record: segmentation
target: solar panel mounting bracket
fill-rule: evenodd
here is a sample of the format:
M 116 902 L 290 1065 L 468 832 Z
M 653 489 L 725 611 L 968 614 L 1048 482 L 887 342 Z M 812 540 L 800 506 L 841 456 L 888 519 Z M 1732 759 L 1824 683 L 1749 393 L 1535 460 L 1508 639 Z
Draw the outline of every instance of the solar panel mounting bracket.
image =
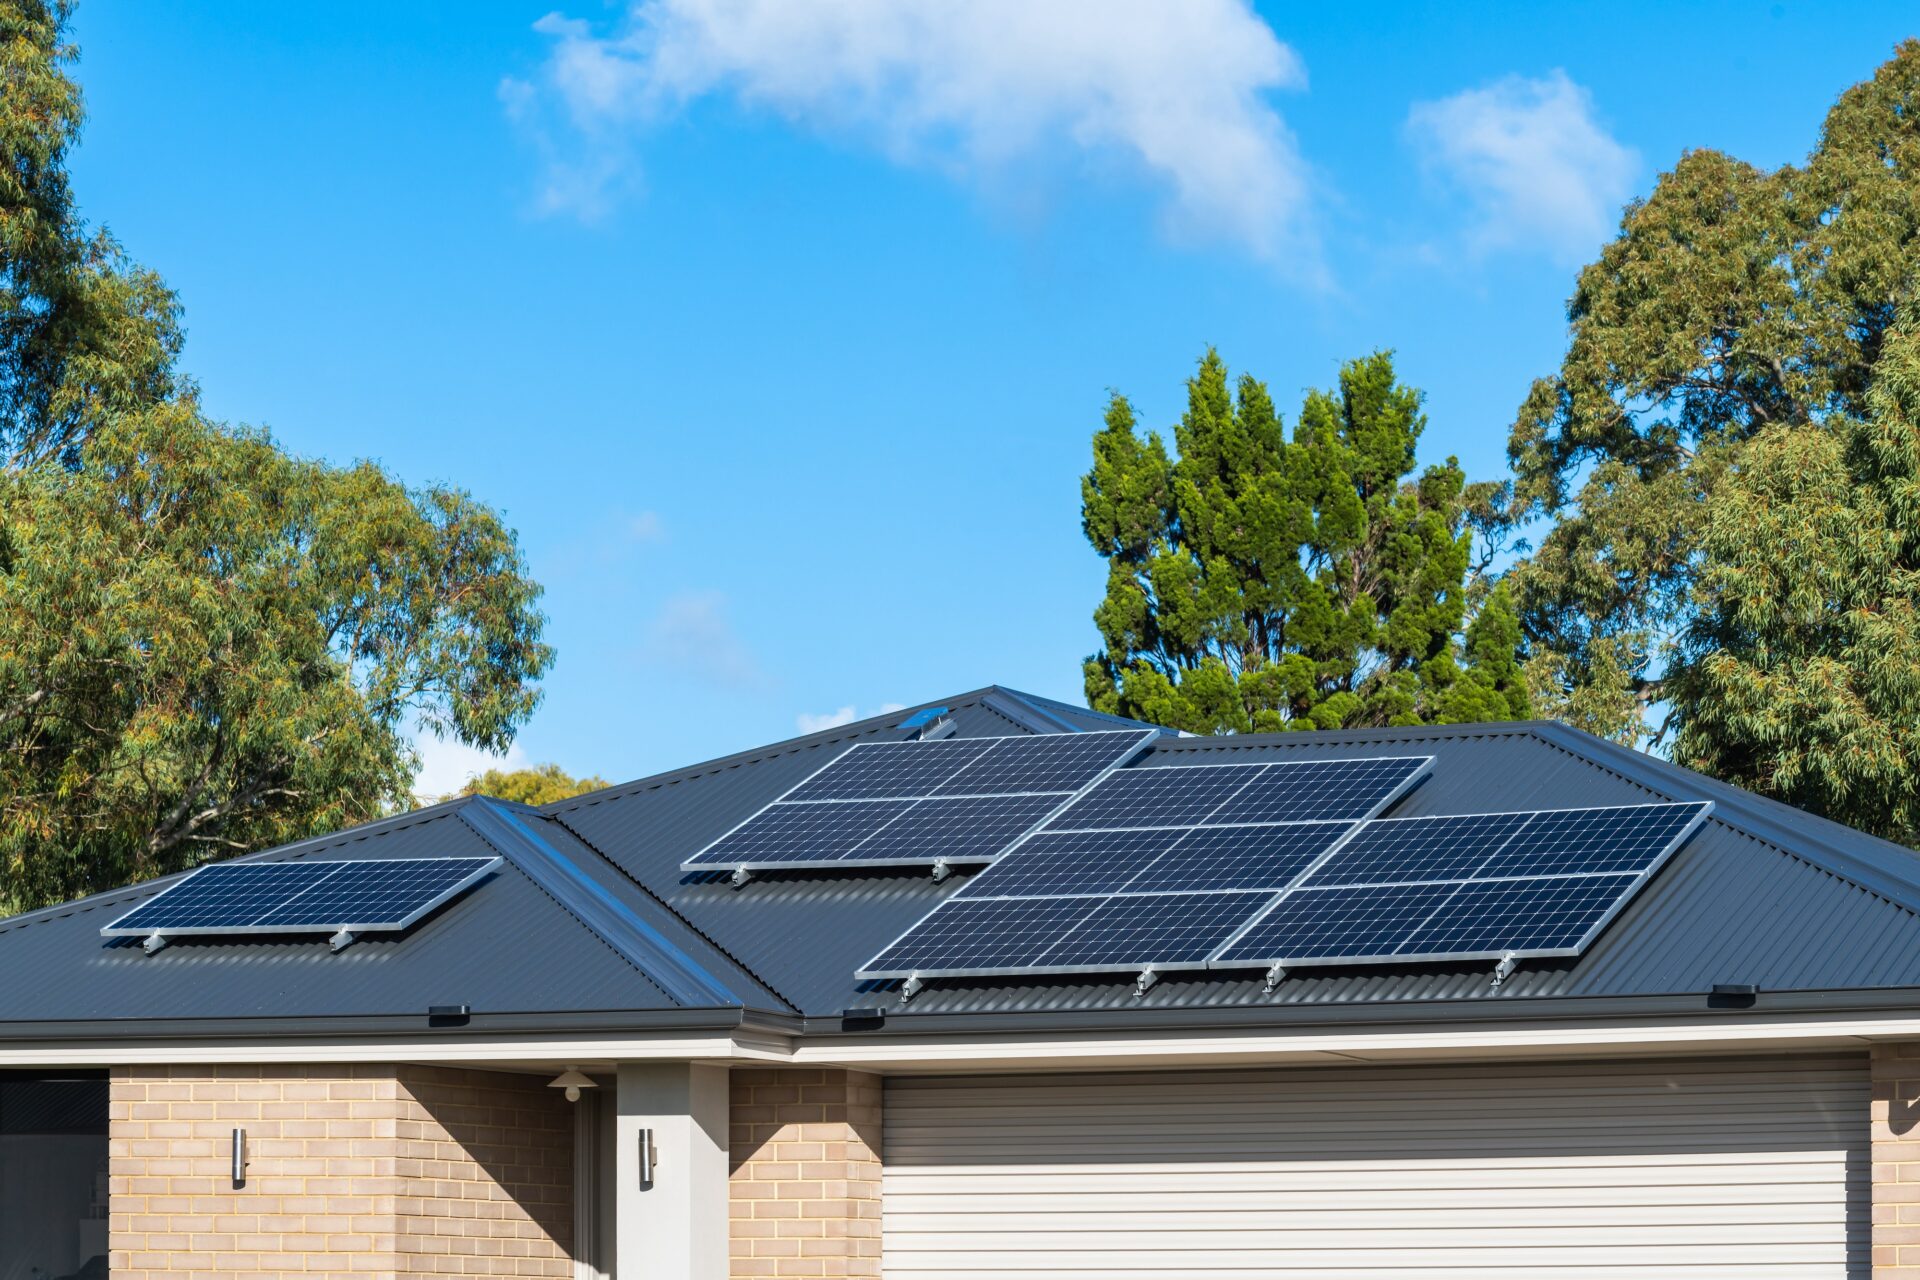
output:
M 932 880 L 936 883 L 942 882 L 952 874 L 952 868 L 946 858 L 942 856 L 935 859 L 931 871 Z
M 1508 951 L 1501 956 L 1494 970 L 1492 978 L 1492 989 L 1497 991 L 1508 977 L 1516 970 L 1520 957 L 1514 951 Z
M 349 946 L 356 940 L 357 936 L 353 931 L 343 928 L 329 938 L 329 952 L 337 953 Z
M 1135 998 L 1143 997 L 1147 991 L 1158 982 L 1160 975 L 1153 965 L 1148 965 L 1141 969 L 1136 978 L 1134 994 Z
M 141 945 L 141 950 L 144 955 L 150 956 L 155 954 L 166 946 L 169 940 L 161 933 L 156 932 L 146 936 Z
M 917 973 L 911 973 L 904 981 L 901 987 L 900 1002 L 903 1006 L 908 1003 L 914 995 L 924 988 L 925 983 Z
M 1271 994 L 1288 973 L 1285 964 L 1275 963 L 1266 972 L 1263 987 L 1263 994 Z
M 737 867 L 731 872 L 728 882 L 731 888 L 739 889 L 748 883 L 752 878 L 752 871 L 745 867 Z

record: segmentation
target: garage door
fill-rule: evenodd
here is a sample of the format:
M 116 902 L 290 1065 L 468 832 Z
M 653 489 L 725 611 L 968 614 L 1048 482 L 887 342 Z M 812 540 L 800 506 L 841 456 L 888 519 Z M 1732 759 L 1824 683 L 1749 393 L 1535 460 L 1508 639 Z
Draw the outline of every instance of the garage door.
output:
M 1611 1065 L 1227 1072 L 889 1080 L 885 1121 L 884 1268 L 891 1280 L 1112 1276 L 1148 1280 L 1230 1276 L 1341 1280 L 1484 1277 L 1823 1277 L 1866 1276 L 1869 1246 L 1866 1063 L 1850 1057 Z

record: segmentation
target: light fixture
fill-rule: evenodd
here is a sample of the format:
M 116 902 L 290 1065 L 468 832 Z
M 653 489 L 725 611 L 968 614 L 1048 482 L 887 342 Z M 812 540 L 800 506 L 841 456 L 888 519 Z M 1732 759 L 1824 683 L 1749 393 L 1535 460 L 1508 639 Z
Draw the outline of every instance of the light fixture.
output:
M 573 1066 L 568 1066 L 561 1074 L 550 1081 L 548 1087 L 564 1089 L 568 1102 L 579 1102 L 582 1089 L 597 1088 L 596 1082 Z

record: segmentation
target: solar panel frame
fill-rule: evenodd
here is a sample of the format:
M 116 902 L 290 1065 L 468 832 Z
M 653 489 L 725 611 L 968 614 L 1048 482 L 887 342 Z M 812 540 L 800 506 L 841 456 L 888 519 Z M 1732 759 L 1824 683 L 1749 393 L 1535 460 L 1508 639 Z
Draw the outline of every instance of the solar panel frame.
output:
M 198 869 L 179 882 L 102 927 L 102 937 L 133 937 L 256 936 L 340 932 L 401 932 L 443 904 L 469 890 L 505 864 L 499 855 L 412 859 L 343 859 L 274 863 L 214 863 Z M 348 869 L 373 870 L 397 866 L 445 866 L 454 870 L 454 864 L 467 864 L 463 871 L 398 915 L 364 919 L 306 919 L 269 925 L 257 922 L 278 913 L 308 895 L 318 892 Z M 179 925 L 142 920 L 176 893 L 206 877 L 216 880 L 236 873 L 244 874 L 263 868 L 297 866 L 329 869 L 326 875 L 284 896 L 274 905 L 260 907 L 248 923 L 195 924 Z
M 1352 757 L 1324 760 L 1251 762 L 1241 761 L 1159 766 L 1109 772 L 1034 832 L 1141 829 L 1157 827 L 1180 829 L 1209 826 L 1259 826 L 1322 821 L 1361 822 L 1371 820 L 1396 803 L 1432 772 L 1433 755 Z M 1328 772 L 1347 767 L 1377 767 L 1400 764 L 1405 771 L 1392 787 L 1377 793 L 1365 807 L 1349 815 L 1330 816 L 1311 814 L 1255 818 L 1231 818 L 1232 807 L 1252 788 L 1260 787 L 1265 780 L 1306 771 Z M 1081 820 L 1076 813 L 1083 804 L 1098 804 L 1101 786 L 1144 787 L 1160 775 L 1195 776 L 1205 771 L 1239 778 L 1239 783 L 1195 819 L 1160 822 L 1131 822 L 1099 819 Z
M 1069 862 L 1067 874 L 1082 879 L 1080 888 L 1066 892 L 989 893 L 996 881 L 1019 880 L 1019 856 L 1036 842 L 1056 837 L 1146 836 L 1159 831 L 1172 839 L 1159 856 L 1142 860 L 1130 880 L 1149 875 L 1156 864 L 1178 854 L 1180 841 L 1190 833 L 1337 827 L 1352 829 L 1391 806 L 1431 772 L 1433 756 L 1375 756 L 1316 761 L 1250 763 L 1242 761 L 1148 769 L 1137 772 L 1192 775 L 1201 770 L 1237 770 L 1244 774 L 1240 784 L 1220 797 L 1212 813 L 1227 806 L 1246 788 L 1275 768 L 1320 767 L 1320 772 L 1348 765 L 1400 764 L 1403 773 L 1392 786 L 1378 793 L 1359 817 L 1313 822 L 1262 822 L 1212 826 L 1205 821 L 1166 827 L 1055 827 L 1054 822 L 1073 805 L 1119 774 L 1117 765 L 1086 786 L 1075 798 L 1007 848 L 988 870 L 979 876 L 980 888 L 971 882 L 921 916 L 855 973 L 861 979 L 903 978 L 915 973 L 946 976 L 987 977 L 1102 972 L 1114 965 L 1058 964 L 1044 960 L 1014 965 L 979 965 L 908 969 L 883 963 L 920 929 L 949 927 L 935 918 L 951 903 L 1059 901 L 1086 895 L 1086 881 L 1098 872 Z M 1276 880 L 1253 892 L 1238 883 L 1212 887 L 1179 886 L 1134 890 L 1124 885 L 1117 890 L 1095 881 L 1100 891 L 1096 901 L 1144 898 L 1187 898 L 1199 893 L 1226 894 L 1267 900 L 1284 886 Z M 1209 956 L 1159 959 L 1151 964 L 1156 970 L 1205 969 Z M 1296 865 L 1283 883 L 1295 883 L 1301 871 Z M 1323 850 L 1308 861 L 1317 866 L 1329 850 Z M 1342 837 L 1335 836 L 1330 847 L 1337 848 Z M 1010 868 L 1003 876 L 997 868 Z
M 1164 735 L 1158 730 L 1102 730 L 1072 734 L 1031 734 L 969 739 L 942 739 L 935 742 L 856 742 L 681 862 L 681 870 L 691 872 L 904 867 L 931 865 L 940 860 L 952 865 L 979 865 L 993 862 L 1055 812 L 1112 772 L 1133 760 Z M 833 856 L 792 856 L 775 859 L 726 853 L 726 843 L 776 809 L 884 802 L 950 802 L 968 799 L 991 799 L 1021 796 L 1057 796 L 1058 803 L 1040 814 L 1028 827 L 993 848 L 942 852 L 933 848 L 912 854 L 863 857 L 855 847 Z M 885 748 L 938 747 L 957 742 L 986 745 L 971 754 L 951 773 L 924 792 L 910 796 L 799 798 L 819 779 L 858 751 Z M 976 792 L 963 785 L 949 791 L 941 788 L 1004 745 L 1052 743 L 1054 739 L 1071 740 L 1080 752 L 1099 754 L 1095 744 L 1103 742 L 1112 754 L 1105 765 L 1071 790 L 1018 789 Z M 1039 746 L 1027 748 L 1045 754 L 1065 748 Z M 993 773 L 981 773 L 977 778 L 991 778 Z M 884 828 L 872 834 L 884 838 Z
M 1532 819 L 1579 812 L 1605 812 L 1680 807 L 1690 811 L 1684 822 L 1633 873 L 1597 872 L 1574 876 L 1508 876 L 1489 878 L 1459 877 L 1422 882 L 1399 882 L 1392 886 L 1444 885 L 1455 891 L 1465 886 L 1562 879 L 1602 879 L 1625 880 L 1608 906 L 1573 940 L 1557 946 L 1421 952 L 1405 951 L 1364 955 L 1343 954 L 1335 955 L 1234 954 L 1242 939 L 1258 931 L 1263 922 L 1296 894 L 1384 886 L 1336 885 L 1316 888 L 1313 876 L 1320 866 L 1311 869 L 1217 949 L 1208 966 L 1219 970 L 1279 966 L 1286 968 L 1379 963 L 1465 962 L 1487 960 L 1577 957 L 1631 903 L 1649 880 L 1661 870 L 1713 812 L 1713 802 L 1662 802 L 1639 805 L 1604 806 L 1573 810 L 1513 811 Z M 1524 824 L 1507 842 L 1516 845 L 1527 832 Z M 1451 893 L 1435 906 L 1436 914 L 1453 898 Z M 1417 937 L 1429 922 L 1423 921 L 1408 937 Z M 1499 817 L 1505 814 L 1472 815 L 1476 817 Z M 1502 852 L 1496 848 L 1488 859 Z M 1421 819 L 1391 819 L 1410 822 Z
M 1605 806 L 1580 810 L 1536 810 L 1494 814 L 1444 816 L 1483 819 L 1517 817 L 1525 820 L 1484 856 L 1489 860 L 1502 852 L 1536 818 L 1556 819 L 1569 814 L 1676 808 L 1688 811 L 1685 819 L 1635 873 L 1611 872 L 1473 879 L 1468 877 L 1313 887 L 1313 875 L 1363 830 L 1377 822 L 1414 822 L 1434 819 L 1358 819 L 1286 887 L 1275 893 L 1235 889 L 1124 891 L 1053 895 L 968 896 L 970 883 L 925 914 L 857 972 L 860 979 L 899 979 L 911 976 L 981 978 L 1111 972 L 1150 967 L 1156 971 L 1260 969 L 1388 963 L 1456 962 L 1577 956 L 1599 935 L 1712 813 L 1712 802 L 1656 802 L 1646 805 Z M 1364 955 L 1328 948 L 1313 954 L 1224 957 L 1288 900 L 1303 893 L 1342 894 L 1370 890 L 1395 890 L 1421 900 L 1423 914 L 1401 932 L 1408 941 L 1418 938 L 1462 889 L 1483 892 L 1475 887 L 1576 880 L 1611 880 L 1614 896 L 1579 935 L 1565 945 L 1442 952 L 1383 951 Z M 1059 963 L 1076 933 L 1097 912 L 1125 901 L 1195 897 L 1197 893 L 1249 897 L 1266 901 L 1202 960 L 1176 957 L 1140 962 Z M 991 902 L 1039 904 L 1073 902 L 1097 904 L 1072 919 L 1052 944 L 1027 963 L 959 967 L 924 963 L 906 967 L 881 964 L 949 904 L 971 903 L 980 908 Z M 1034 831 L 1016 847 L 1025 848 L 1043 837 L 1091 839 L 1102 831 Z M 1133 828 L 1103 833 L 1144 838 L 1157 828 Z M 1129 883 L 1146 874 L 1155 863 L 1148 860 Z M 1200 827 L 1186 830 L 1229 831 L 1245 827 Z M 996 863 L 1013 876 L 1015 859 Z M 1029 940 L 1027 954 L 1038 950 L 1038 940 Z M 1266 827 L 1315 825 L 1266 823 Z

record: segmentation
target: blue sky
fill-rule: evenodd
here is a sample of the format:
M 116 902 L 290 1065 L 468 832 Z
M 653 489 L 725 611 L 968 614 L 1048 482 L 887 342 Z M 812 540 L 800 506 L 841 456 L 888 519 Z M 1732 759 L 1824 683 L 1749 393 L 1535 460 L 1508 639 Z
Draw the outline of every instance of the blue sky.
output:
M 1078 479 L 1109 388 L 1125 391 L 1154 427 L 1178 417 L 1186 374 L 1207 344 L 1266 381 L 1287 410 L 1348 357 L 1386 346 L 1429 399 L 1425 456 L 1457 455 L 1476 479 L 1502 473 L 1506 427 L 1530 380 L 1554 369 L 1572 280 L 1628 199 L 1690 147 L 1715 147 L 1767 166 L 1803 157 L 1830 102 L 1915 30 L 1910 5 L 1863 3 L 1251 7 L 1238 0 L 921 3 L 870 9 L 853 0 L 670 0 L 447 4 L 264 5 L 226 0 L 82 0 L 75 28 L 91 121 L 73 167 L 83 208 L 182 293 L 189 366 L 216 416 L 270 426 L 291 449 L 339 460 L 373 456 L 406 479 L 453 481 L 505 510 L 543 584 L 559 661 L 513 756 L 624 779 L 789 735 L 826 719 L 998 682 L 1076 701 L 1104 569 L 1078 532 Z M 429 787 L 455 783 L 474 758 L 429 745 Z

